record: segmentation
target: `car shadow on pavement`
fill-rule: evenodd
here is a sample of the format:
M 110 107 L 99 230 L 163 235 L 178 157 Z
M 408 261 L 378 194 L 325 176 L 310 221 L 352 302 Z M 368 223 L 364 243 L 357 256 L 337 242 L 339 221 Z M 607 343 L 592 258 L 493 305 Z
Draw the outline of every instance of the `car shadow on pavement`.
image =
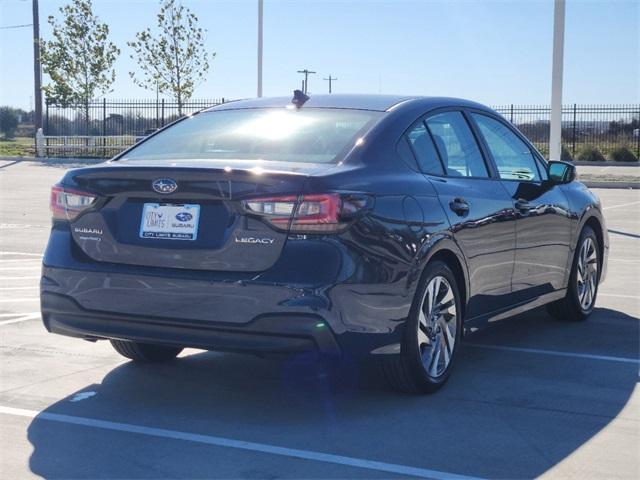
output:
M 586 323 L 557 322 L 540 309 L 499 324 L 465 339 L 451 381 L 437 394 L 426 396 L 402 395 L 389 391 L 374 369 L 350 360 L 331 365 L 302 355 L 279 359 L 264 359 L 241 355 L 190 351 L 174 362 L 160 365 L 137 365 L 127 362 L 111 370 L 102 381 L 73 393 L 95 391 L 97 395 L 72 403 L 73 394 L 53 404 L 43 412 L 69 415 L 315 451 L 481 477 L 531 478 L 545 473 L 587 442 L 621 414 L 638 380 L 638 364 L 495 350 L 481 347 L 488 344 L 638 359 L 639 319 L 615 310 L 598 309 Z M 266 464 L 261 454 L 230 449 L 215 453 L 218 447 L 36 419 L 30 424 L 27 435 L 34 448 L 30 461 L 31 471 L 46 478 L 157 478 L 300 477 L 353 476 L 354 470 L 335 470 L 330 475 L 320 463 L 308 462 L 304 471 L 293 469 L 290 458 L 274 457 Z M 380 476 L 380 472 L 360 470 L 363 477 Z

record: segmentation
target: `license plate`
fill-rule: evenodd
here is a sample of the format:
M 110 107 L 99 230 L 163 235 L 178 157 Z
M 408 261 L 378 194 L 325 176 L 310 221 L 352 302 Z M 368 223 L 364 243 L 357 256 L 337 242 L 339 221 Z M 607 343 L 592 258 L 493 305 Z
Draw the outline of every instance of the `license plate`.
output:
M 175 240 L 196 240 L 197 236 L 199 220 L 200 206 L 196 204 L 171 204 L 145 203 L 143 209 L 139 235 L 141 238 Z

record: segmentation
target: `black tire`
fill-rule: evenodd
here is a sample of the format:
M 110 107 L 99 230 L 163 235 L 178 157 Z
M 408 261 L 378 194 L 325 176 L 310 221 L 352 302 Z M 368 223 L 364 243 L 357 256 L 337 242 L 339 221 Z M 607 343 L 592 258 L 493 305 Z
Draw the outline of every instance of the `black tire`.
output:
M 562 299 L 547 305 L 547 309 L 550 314 L 558 320 L 569 321 L 584 321 L 592 312 L 596 302 L 602 263 L 598 239 L 591 227 L 585 226 L 582 231 L 576 245 L 566 296 Z M 595 280 L 595 291 L 591 302 L 588 308 L 583 308 L 579 300 L 577 276 L 580 252 L 583 245 L 589 239 L 595 247 L 597 268 L 597 277 Z
M 151 363 L 166 362 L 174 359 L 182 350 L 183 348 L 167 346 L 142 343 L 137 342 L 111 339 L 110 342 L 113 347 L 119 354 L 136 362 Z
M 444 385 L 450 376 L 460 342 L 462 329 L 462 322 L 461 315 L 462 311 L 459 290 L 455 276 L 447 264 L 441 261 L 435 261 L 428 264 L 423 274 L 415 296 L 409 317 L 406 322 L 400 353 L 396 355 L 383 355 L 380 360 L 382 371 L 388 382 L 395 390 L 406 393 L 431 393 L 436 391 Z M 432 377 L 423 364 L 418 338 L 419 316 L 429 283 L 438 276 L 443 277 L 447 280 L 454 298 L 456 312 L 455 319 L 456 330 L 449 362 L 442 373 Z

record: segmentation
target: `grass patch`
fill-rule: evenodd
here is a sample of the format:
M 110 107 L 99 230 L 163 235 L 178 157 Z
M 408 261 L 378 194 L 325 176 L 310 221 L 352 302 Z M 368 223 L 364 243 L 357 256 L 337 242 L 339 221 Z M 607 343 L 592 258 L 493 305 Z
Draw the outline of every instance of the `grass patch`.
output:
M 34 139 L 29 137 L 18 137 L 11 139 L 0 138 L 0 156 L 11 156 L 13 157 L 34 156 Z

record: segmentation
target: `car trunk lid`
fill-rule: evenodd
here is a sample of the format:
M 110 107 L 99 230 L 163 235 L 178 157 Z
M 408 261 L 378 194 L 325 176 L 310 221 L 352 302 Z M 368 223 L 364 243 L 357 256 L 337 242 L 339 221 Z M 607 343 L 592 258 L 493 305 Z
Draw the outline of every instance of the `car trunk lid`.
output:
M 333 167 L 329 165 L 276 162 L 184 161 L 124 161 L 110 162 L 107 166 L 92 167 L 71 172 L 71 184 L 99 196 L 95 207 L 82 214 L 71 223 L 71 233 L 79 248 L 92 259 L 103 262 L 186 269 L 229 271 L 263 271 L 275 263 L 287 239 L 287 229 L 276 230 L 244 208 L 243 200 L 278 195 L 298 196 L 302 191 L 306 176 Z M 164 184 L 177 187 L 173 191 Z

